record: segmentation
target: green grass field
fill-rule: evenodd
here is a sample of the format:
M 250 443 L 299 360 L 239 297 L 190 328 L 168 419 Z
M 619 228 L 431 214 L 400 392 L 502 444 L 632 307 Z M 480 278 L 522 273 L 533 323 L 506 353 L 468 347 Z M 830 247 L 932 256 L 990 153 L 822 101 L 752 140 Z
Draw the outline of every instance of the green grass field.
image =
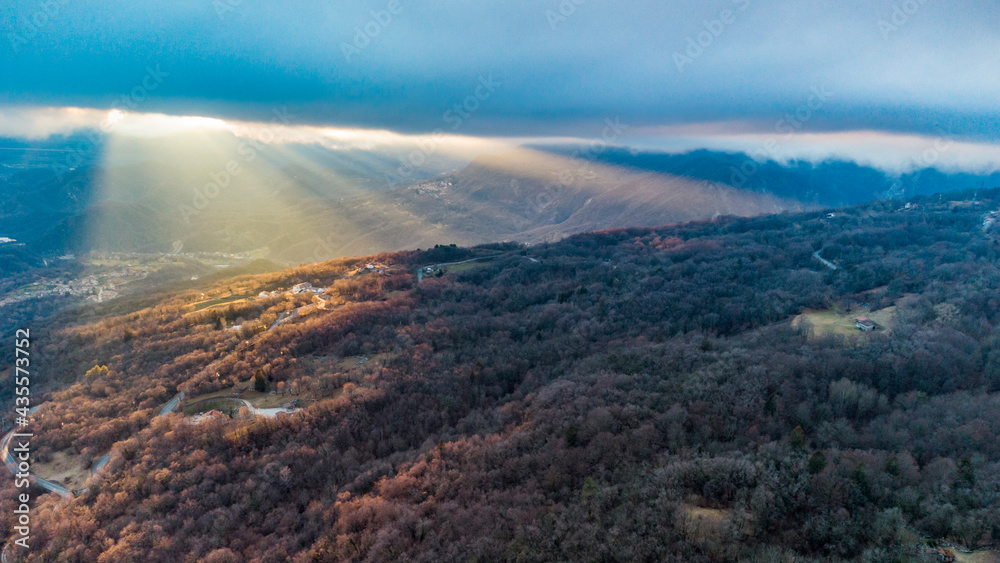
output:
M 470 262 L 463 264 L 448 266 L 443 267 L 445 274 L 453 273 L 457 273 L 469 270 L 480 267 L 484 265 L 484 261 L 478 261 L 474 262 Z
M 891 329 L 893 325 L 893 317 L 896 307 L 892 306 L 874 312 L 856 311 L 845 313 L 832 309 L 820 311 L 807 311 L 795 317 L 792 322 L 793 328 L 811 324 L 813 338 L 821 338 L 833 335 L 838 335 L 850 338 L 854 338 L 864 334 L 855 326 L 856 318 L 861 317 L 866 317 L 876 322 L 884 329 Z
M 199 302 L 194 304 L 194 310 L 195 312 L 208 309 L 240 303 L 247 302 L 250 298 L 246 296 L 229 296 L 231 297 L 220 298 Z

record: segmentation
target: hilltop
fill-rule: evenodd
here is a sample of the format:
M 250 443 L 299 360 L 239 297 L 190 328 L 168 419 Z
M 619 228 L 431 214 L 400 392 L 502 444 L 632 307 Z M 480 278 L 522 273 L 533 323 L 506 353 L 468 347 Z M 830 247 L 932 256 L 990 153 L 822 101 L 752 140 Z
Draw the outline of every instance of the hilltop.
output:
M 88 561 L 586 560 L 741 561 L 936 560 L 927 539 L 984 549 L 1000 534 L 996 489 L 1000 484 L 1000 268 L 1000 245 L 992 219 L 1000 208 L 1000 190 L 871 203 L 843 209 L 708 220 L 670 226 L 604 230 L 531 246 L 508 243 L 465 248 L 451 246 L 329 261 L 266 274 L 249 274 L 139 297 L 121 297 L 112 308 L 65 312 L 32 329 L 39 366 L 52 385 L 35 423 L 39 456 L 89 466 L 110 449 L 114 454 L 83 495 L 67 501 L 48 495 L 34 507 L 32 562 L 64 557 Z M 269 418 L 219 401 L 233 394 L 261 409 L 279 405 L 291 413 Z M 202 402 L 156 418 L 177 392 Z M 10 397 L 12 357 L 3 356 L 2 396 Z M 10 515 L 15 489 L 4 480 L 0 508 Z M 878 330 L 851 329 L 853 316 L 879 320 Z M 193 420 L 202 403 L 220 412 Z

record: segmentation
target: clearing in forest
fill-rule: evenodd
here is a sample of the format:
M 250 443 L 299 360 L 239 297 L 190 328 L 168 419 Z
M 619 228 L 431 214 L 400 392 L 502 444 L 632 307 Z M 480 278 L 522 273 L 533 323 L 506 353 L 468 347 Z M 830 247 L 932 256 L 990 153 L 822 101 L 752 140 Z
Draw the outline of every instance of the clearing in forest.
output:
M 90 470 L 84 467 L 81 458 L 69 455 L 65 452 L 54 452 L 46 462 L 33 461 L 31 468 L 32 474 L 71 490 L 78 490 L 83 488 L 86 481 L 91 475 Z
M 882 330 L 891 330 L 894 324 L 894 314 L 897 306 L 891 306 L 875 311 L 871 311 L 864 309 L 859 309 L 847 312 L 837 309 L 830 309 L 818 311 L 806 311 L 792 319 L 792 327 L 797 327 L 811 326 L 811 333 L 810 338 L 821 338 L 836 335 L 852 338 L 858 337 L 864 334 L 856 325 L 856 318 L 865 317 L 877 323 Z
M 198 302 L 193 304 L 193 311 L 197 312 L 199 311 L 223 307 L 230 305 L 236 305 L 245 303 L 252 300 L 249 296 L 237 295 L 233 295 L 223 298 L 216 298 Z
M 978 551 L 970 553 L 964 553 L 950 547 L 941 549 L 952 557 L 956 563 L 1000 563 L 1000 552 L 989 550 Z

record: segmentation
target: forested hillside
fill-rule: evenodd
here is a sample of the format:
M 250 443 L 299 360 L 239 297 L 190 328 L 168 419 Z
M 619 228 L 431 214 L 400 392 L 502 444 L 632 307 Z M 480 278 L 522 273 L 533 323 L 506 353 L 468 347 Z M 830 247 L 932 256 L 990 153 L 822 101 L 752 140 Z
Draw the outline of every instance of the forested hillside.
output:
M 700 150 L 677 154 L 611 149 L 597 153 L 573 145 L 548 149 L 558 154 L 576 154 L 599 163 L 665 174 L 671 174 L 697 180 L 722 183 L 745 190 L 769 193 L 778 197 L 827 206 L 849 206 L 886 198 L 906 198 L 937 193 L 980 189 L 1000 183 L 1000 172 L 945 172 L 935 167 L 923 167 L 921 159 L 914 160 L 915 170 L 896 174 L 852 162 L 831 160 L 819 163 L 792 160 L 785 163 L 770 161 L 762 162 L 745 154 Z M 939 139 L 939 147 L 951 147 L 954 140 L 945 135 Z
M 118 303 L 113 311 L 68 313 L 32 330 L 35 370 L 60 383 L 34 421 L 37 456 L 70 455 L 88 466 L 111 449 L 111 462 L 76 499 L 42 496 L 33 509 L 32 546 L 26 561 L 680 561 L 936 561 L 933 540 L 987 548 L 1000 537 L 1000 242 L 986 218 L 1000 207 L 1000 190 L 869 204 L 835 211 L 712 220 L 676 226 L 597 232 L 539 246 L 493 245 L 467 249 L 449 247 L 327 262 L 271 274 L 240 276 L 188 291 Z M 155 416 L 178 391 L 197 397 L 249 383 L 303 409 L 277 418 L 248 415 L 195 421 L 182 412 Z M 3 534 L 10 537 L 16 488 L 4 477 L 0 500 Z M 329 302 L 312 307 L 312 294 L 284 292 L 303 281 L 323 290 Z M 870 333 L 853 327 L 854 316 L 879 321 Z

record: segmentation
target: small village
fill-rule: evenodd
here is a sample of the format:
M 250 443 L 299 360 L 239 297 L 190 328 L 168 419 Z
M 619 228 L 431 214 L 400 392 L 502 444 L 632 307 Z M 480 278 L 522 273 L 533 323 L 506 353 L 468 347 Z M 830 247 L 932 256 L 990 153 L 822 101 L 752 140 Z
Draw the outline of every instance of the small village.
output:
M 125 284 L 145 278 L 150 272 L 150 268 L 144 267 L 126 267 L 121 269 L 87 275 L 73 280 L 43 280 L 22 288 L 12 294 L 0 299 L 0 307 L 29 300 L 62 296 L 73 296 L 83 298 L 92 303 L 103 303 L 119 296 L 121 287 Z
M 301 282 L 289 288 L 279 288 L 272 291 L 261 291 L 255 295 L 246 296 L 234 295 L 212 299 L 207 299 L 193 305 L 194 311 L 224 307 L 241 302 L 282 297 L 292 297 L 311 296 L 310 302 L 290 311 L 283 312 L 267 329 L 271 330 L 280 325 L 319 310 L 329 310 L 334 303 L 334 295 L 329 287 L 315 287 L 311 282 Z M 394 275 L 395 271 L 392 267 L 381 263 L 367 263 L 346 273 L 345 277 L 351 278 L 363 275 L 374 275 L 388 277 Z M 226 330 L 241 330 L 244 326 L 243 322 L 226 326 Z
M 77 260 L 88 267 L 91 272 L 74 279 L 43 278 L 0 297 L 0 307 L 36 299 L 50 299 L 56 297 L 75 297 L 94 304 L 104 303 L 120 296 L 125 285 L 145 278 L 151 273 L 168 266 L 178 264 L 178 258 L 193 260 L 218 269 L 240 264 L 254 259 L 261 250 L 238 253 L 210 252 L 206 253 L 157 253 L 95 252 L 79 258 L 74 254 L 65 254 L 49 260 L 65 262 Z M 0 242 L 13 242 L 13 238 L 4 241 L 0 236 Z M 191 281 L 197 280 L 199 276 L 192 276 Z

